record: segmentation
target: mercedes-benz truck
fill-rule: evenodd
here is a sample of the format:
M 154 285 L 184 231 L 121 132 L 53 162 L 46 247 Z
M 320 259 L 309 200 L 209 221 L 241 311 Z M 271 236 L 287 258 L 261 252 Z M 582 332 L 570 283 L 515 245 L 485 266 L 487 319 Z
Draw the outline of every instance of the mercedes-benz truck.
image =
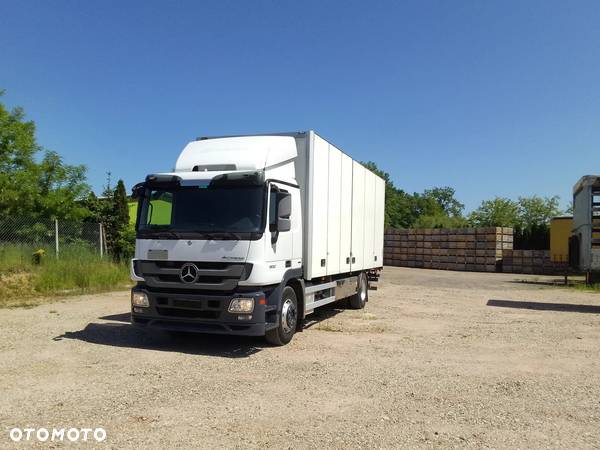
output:
M 304 319 L 318 307 L 343 299 L 352 308 L 364 308 L 370 283 L 378 280 L 383 260 L 384 208 L 385 181 L 313 131 L 274 134 L 201 138 L 187 144 L 177 160 L 173 172 L 152 174 L 133 188 L 133 196 L 138 199 L 135 258 L 131 261 L 131 275 L 136 284 L 131 293 L 132 324 L 174 331 L 263 336 L 274 345 L 285 345 L 302 326 Z

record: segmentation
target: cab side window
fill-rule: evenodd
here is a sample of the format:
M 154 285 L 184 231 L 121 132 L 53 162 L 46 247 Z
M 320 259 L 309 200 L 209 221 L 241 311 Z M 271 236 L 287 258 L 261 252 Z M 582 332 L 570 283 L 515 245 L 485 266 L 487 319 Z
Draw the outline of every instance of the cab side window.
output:
M 152 191 L 150 197 L 150 201 L 148 206 L 147 225 L 170 225 L 172 217 L 173 198 L 172 193 L 160 191 Z

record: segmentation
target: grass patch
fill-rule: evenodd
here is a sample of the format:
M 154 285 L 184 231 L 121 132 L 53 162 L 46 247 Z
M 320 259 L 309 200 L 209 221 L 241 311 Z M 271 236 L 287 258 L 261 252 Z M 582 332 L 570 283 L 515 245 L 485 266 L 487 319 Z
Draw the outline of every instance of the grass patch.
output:
M 24 271 L 29 270 L 33 265 L 33 253 L 37 250 L 41 249 L 45 251 L 48 259 L 51 250 L 49 247 L 41 245 L 40 247 L 36 247 L 23 245 L 0 245 L 0 274 Z
M 588 285 L 584 283 L 579 283 L 574 285 L 574 288 L 578 290 L 589 292 L 600 292 L 600 283 L 599 283 Z
M 363 320 L 376 320 L 377 318 L 377 316 L 373 314 L 369 313 L 363 313 L 360 318 Z
M 61 247 L 60 259 L 56 259 L 55 254 L 47 253 L 42 259 L 41 264 L 34 264 L 32 254 L 36 249 L 24 246 L 0 246 L 0 307 L 31 306 L 46 302 L 56 296 L 73 295 L 128 288 L 131 284 L 127 264 L 114 262 L 109 258 L 100 259 L 98 253 L 84 245 Z
M 329 332 L 341 332 L 343 331 L 341 327 L 341 326 L 330 323 L 325 322 L 318 325 L 314 328 L 317 330 Z

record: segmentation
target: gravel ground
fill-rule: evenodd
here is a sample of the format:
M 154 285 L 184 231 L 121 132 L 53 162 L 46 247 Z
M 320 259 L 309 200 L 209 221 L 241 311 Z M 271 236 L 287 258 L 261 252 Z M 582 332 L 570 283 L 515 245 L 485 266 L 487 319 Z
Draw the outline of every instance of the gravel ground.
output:
M 108 436 L 102 448 L 232 447 L 323 448 L 462 447 L 579 448 L 600 446 L 600 295 L 535 284 L 546 279 L 518 276 L 530 283 L 517 283 L 512 275 L 450 272 L 389 267 L 363 312 L 331 308 L 319 312 L 287 347 L 271 348 L 258 339 L 198 335 L 186 340 L 160 333 L 148 334 L 128 325 L 128 292 L 79 297 L 30 309 L 0 310 L 0 375 L 3 383 L 0 399 L 0 448 L 10 447 L 9 428 L 105 427 Z M 47 449 L 57 443 L 36 444 Z

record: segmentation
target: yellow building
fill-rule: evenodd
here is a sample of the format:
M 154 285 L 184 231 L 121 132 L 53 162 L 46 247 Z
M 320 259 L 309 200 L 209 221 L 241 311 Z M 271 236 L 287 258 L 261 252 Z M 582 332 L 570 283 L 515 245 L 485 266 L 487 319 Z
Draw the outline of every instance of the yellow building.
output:
M 564 216 L 562 217 L 556 217 L 551 220 L 550 229 L 550 248 L 551 260 L 555 262 L 568 262 L 568 245 L 573 225 L 573 220 L 572 216 Z

